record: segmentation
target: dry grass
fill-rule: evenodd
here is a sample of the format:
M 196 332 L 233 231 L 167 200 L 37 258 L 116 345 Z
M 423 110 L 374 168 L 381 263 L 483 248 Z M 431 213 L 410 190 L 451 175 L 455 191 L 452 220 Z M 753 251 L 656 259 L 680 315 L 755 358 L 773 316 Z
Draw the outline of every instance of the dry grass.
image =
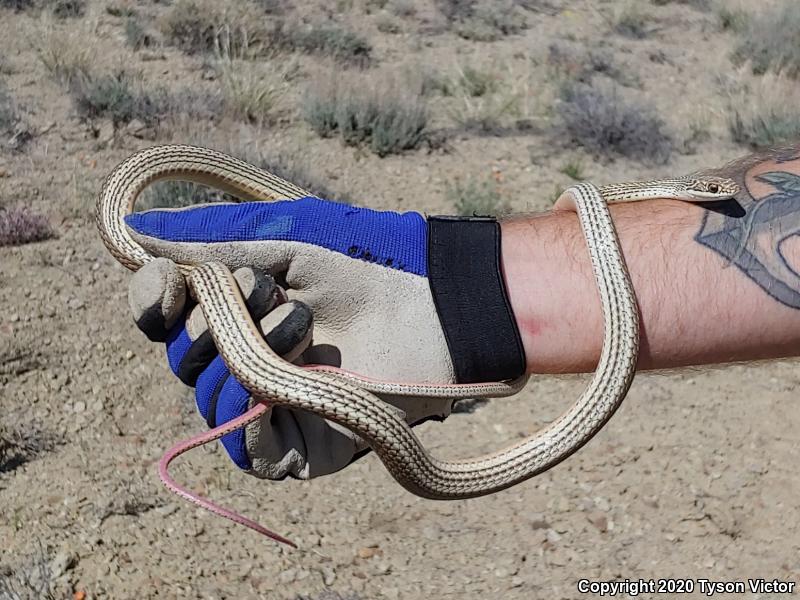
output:
M 96 49 L 94 45 L 86 42 L 95 38 L 95 28 L 92 20 L 86 19 L 81 21 L 81 25 L 64 28 L 57 27 L 50 23 L 44 22 L 33 35 L 35 50 L 40 61 L 49 73 L 56 81 L 68 85 L 89 73 L 95 59 Z
M 728 102 L 728 126 L 734 141 L 755 149 L 768 147 L 800 139 L 800 91 L 796 81 L 782 74 L 769 73 L 759 78 L 742 78 L 735 82 L 729 82 L 723 86 Z
M 763 74 L 769 71 L 781 72 L 788 77 L 800 78 L 800 5 L 794 0 L 784 0 L 776 5 L 766 5 L 744 22 L 733 57 L 734 61 L 740 64 L 748 61 L 754 74 Z
M 283 107 L 283 101 L 290 88 L 291 83 L 296 72 L 296 65 L 287 61 L 257 64 L 240 61 L 222 61 L 218 67 L 222 95 L 226 110 L 233 118 L 248 122 L 260 124 L 274 122 Z

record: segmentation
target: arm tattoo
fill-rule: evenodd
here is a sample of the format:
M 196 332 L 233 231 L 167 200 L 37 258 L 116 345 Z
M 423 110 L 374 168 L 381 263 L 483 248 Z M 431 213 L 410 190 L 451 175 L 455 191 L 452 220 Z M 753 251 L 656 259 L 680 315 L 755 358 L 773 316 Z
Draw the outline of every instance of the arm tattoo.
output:
M 739 161 L 712 173 L 732 178 L 740 183 L 742 190 L 737 198 L 741 208 L 738 215 L 725 211 L 706 213 L 695 240 L 726 259 L 777 301 L 789 307 L 800 309 L 800 153 L 796 148 L 775 150 L 762 155 Z

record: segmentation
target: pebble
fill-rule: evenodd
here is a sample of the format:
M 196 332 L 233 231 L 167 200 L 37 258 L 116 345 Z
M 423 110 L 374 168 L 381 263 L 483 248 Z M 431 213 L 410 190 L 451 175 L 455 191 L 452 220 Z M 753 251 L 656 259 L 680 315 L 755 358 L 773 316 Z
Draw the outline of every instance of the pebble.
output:
M 331 586 L 336 580 L 337 576 L 335 571 L 333 568 L 326 566 L 321 567 L 321 571 L 323 582 L 326 586 Z
M 606 532 L 609 528 L 609 524 L 607 516 L 603 512 L 595 511 L 588 514 L 587 518 L 590 523 L 601 532 Z
M 68 551 L 62 550 L 57 553 L 50 563 L 50 569 L 52 578 L 58 578 L 73 568 L 74 568 L 78 561 L 77 555 Z
M 296 577 L 296 569 L 288 569 L 281 572 L 278 578 L 280 583 L 284 584 L 288 584 L 294 582 Z

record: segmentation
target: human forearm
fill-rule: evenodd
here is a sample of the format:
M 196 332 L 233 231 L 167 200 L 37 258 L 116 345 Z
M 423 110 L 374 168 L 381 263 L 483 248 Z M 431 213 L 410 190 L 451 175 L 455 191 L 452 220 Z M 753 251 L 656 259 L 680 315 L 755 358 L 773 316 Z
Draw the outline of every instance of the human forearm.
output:
M 800 353 L 800 281 L 791 266 L 800 263 L 800 239 L 791 237 L 794 229 L 800 229 L 800 162 L 795 151 L 748 159 L 719 172 L 744 184 L 736 204 L 732 202 L 711 211 L 698 205 L 666 200 L 613 205 L 611 209 L 640 306 L 642 325 L 640 368 L 667 368 L 676 366 L 791 356 Z M 584 239 L 575 213 L 559 212 L 531 218 L 509 220 L 503 223 L 504 270 L 514 311 L 520 327 L 531 372 L 580 372 L 594 369 L 602 343 L 602 321 L 599 300 Z M 784 188 L 757 179 L 767 173 Z M 717 211 L 737 213 L 741 216 L 727 216 Z

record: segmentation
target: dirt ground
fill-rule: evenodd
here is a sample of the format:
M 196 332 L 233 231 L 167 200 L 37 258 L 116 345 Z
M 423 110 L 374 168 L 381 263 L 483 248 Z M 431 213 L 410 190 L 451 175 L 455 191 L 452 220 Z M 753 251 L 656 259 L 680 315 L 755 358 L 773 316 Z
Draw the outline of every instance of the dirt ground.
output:
M 149 138 L 101 121 L 79 120 L 65 87 L 49 76 L 36 50 L 44 28 L 83 30 L 97 68 L 129 67 L 140 71 L 147 82 L 205 90 L 209 84 L 203 56 L 189 56 L 166 44 L 135 53 L 124 44 L 123 20 L 91 2 L 84 17 L 50 21 L 46 10 L 0 10 L 0 44 L 6 83 L 34 136 L 22 151 L 0 149 L 0 201 L 27 205 L 50 218 L 59 237 L 40 243 L 0 248 L 0 421 L 24 437 L 26 454 L 0 468 L 0 576 L 24 598 L 44 569 L 56 598 L 447 598 L 577 598 L 579 580 L 686 578 L 726 581 L 756 577 L 800 582 L 800 494 L 797 389 L 800 371 L 793 362 L 780 362 L 640 375 L 619 412 L 589 445 L 555 469 L 503 493 L 469 501 L 435 502 L 414 497 L 394 482 L 374 455 L 333 476 L 307 482 L 264 482 L 239 474 L 219 446 L 198 451 L 175 466 L 175 476 L 197 490 L 299 541 L 302 550 L 286 549 L 182 502 L 161 487 L 155 468 L 161 452 L 175 441 L 204 429 L 190 393 L 168 371 L 162 347 L 148 343 L 132 324 L 126 305 L 128 273 L 107 254 L 92 221 L 93 202 L 105 174 L 133 151 L 157 143 L 190 141 L 223 148 L 232 144 L 299 158 L 325 181 L 364 206 L 452 213 L 448 185 L 476 174 L 496 181 L 516 212 L 547 210 L 555 191 L 571 184 L 564 165 L 581 164 L 583 177 L 598 183 L 682 173 L 724 162 L 748 152 L 731 141 L 719 80 L 731 73 L 732 33 L 720 30 L 715 13 L 682 3 L 646 7 L 649 31 L 641 40 L 610 31 L 622 2 L 552 2 L 524 12 L 530 28 L 491 42 L 469 41 L 442 27 L 434 6 L 418 0 L 414 14 L 393 17 L 400 30 L 379 32 L 384 12 L 359 2 L 339 2 L 328 17 L 364 34 L 374 45 L 372 73 L 410 65 L 447 73 L 464 64 L 495 70 L 506 81 L 524 82 L 532 128 L 496 136 L 454 134 L 443 148 L 416 150 L 384 158 L 316 136 L 291 107 L 314 76 L 343 67 L 303 55 L 286 114 L 272 124 L 259 126 L 224 118 L 207 124 L 178 119 Z M 624 158 L 598 160 L 559 134 L 552 106 L 556 101 L 548 58 L 553 42 L 604 48 L 635 81 L 624 93 L 656 107 L 677 145 L 668 164 L 652 165 Z M 585 381 L 579 377 L 534 377 L 525 392 L 422 427 L 421 438 L 443 457 L 465 457 L 494 449 L 543 425 L 576 397 Z M 130 5 L 157 24 L 170 6 L 150 2 Z M 444 124 L 449 115 L 443 98 L 433 114 Z M 699 122 L 706 134 L 685 144 Z

